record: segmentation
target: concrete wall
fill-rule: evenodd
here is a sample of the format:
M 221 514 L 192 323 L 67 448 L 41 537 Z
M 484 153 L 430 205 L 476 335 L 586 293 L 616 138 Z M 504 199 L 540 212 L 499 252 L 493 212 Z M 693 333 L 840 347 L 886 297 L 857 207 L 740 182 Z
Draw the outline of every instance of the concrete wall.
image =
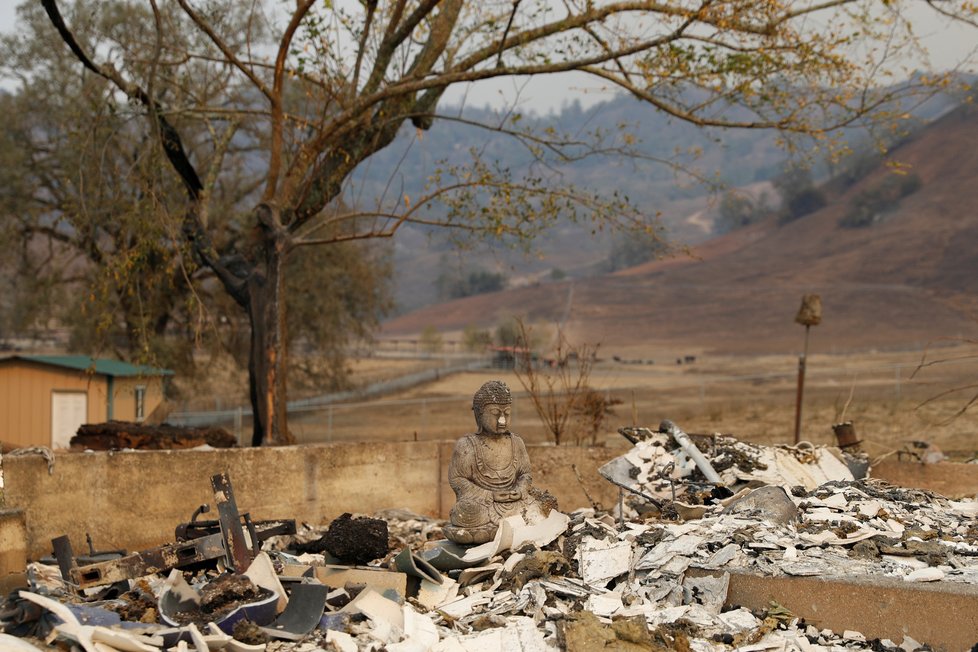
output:
M 215 507 L 210 481 L 214 474 L 228 472 L 239 511 L 257 519 L 294 519 L 299 523 L 323 525 L 345 512 L 368 515 L 387 508 L 405 508 L 423 515 L 445 518 L 455 499 L 447 481 L 447 468 L 454 442 L 406 442 L 402 443 L 327 444 L 286 447 L 213 450 L 57 453 L 51 473 L 41 455 L 6 456 L 2 457 L 5 507 L 23 510 L 27 555 L 34 560 L 51 553 L 51 539 L 67 534 L 77 554 L 86 552 L 86 532 L 91 534 L 96 550 L 143 550 L 174 541 L 174 527 L 189 520 L 194 510 L 203 502 Z M 564 511 L 590 505 L 584 490 L 607 508 L 617 500 L 618 490 L 596 473 L 597 466 L 621 453 L 625 449 L 528 446 L 534 472 L 534 485 L 554 493 Z M 217 518 L 213 510 L 206 518 Z
M 27 560 L 26 540 L 27 534 L 24 514 L 22 510 L 0 509 L 0 578 L 9 574 L 24 572 Z
M 86 551 L 86 533 L 90 533 L 98 550 L 143 550 L 174 541 L 174 527 L 188 520 L 200 503 L 215 506 L 210 481 L 213 474 L 229 473 L 239 511 L 258 519 L 294 519 L 299 523 L 323 525 L 345 512 L 369 515 L 388 508 L 404 508 L 426 516 L 445 518 L 456 500 L 447 480 L 447 467 L 455 442 L 405 442 L 391 443 L 322 444 L 287 447 L 210 450 L 57 453 L 51 472 L 41 455 L 9 455 L 2 457 L 5 508 L 19 510 L 6 527 L 0 519 L 0 541 L 5 531 L 25 540 L 23 547 L 32 560 L 51 554 L 51 539 L 68 534 L 77 554 Z M 564 512 L 592 505 L 592 501 L 610 509 L 618 499 L 618 489 L 596 473 L 599 466 L 628 449 L 624 441 L 620 447 L 528 446 L 535 485 L 554 494 Z M 973 495 L 978 489 L 974 465 L 926 465 L 892 462 L 873 469 L 873 475 L 897 484 L 931 489 L 950 496 Z M 217 518 L 213 512 L 202 518 Z

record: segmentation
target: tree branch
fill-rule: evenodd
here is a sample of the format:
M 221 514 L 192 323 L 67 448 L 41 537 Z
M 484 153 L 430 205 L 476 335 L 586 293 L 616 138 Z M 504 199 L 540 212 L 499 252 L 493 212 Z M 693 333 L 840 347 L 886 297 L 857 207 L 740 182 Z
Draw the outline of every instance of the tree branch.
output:
M 188 4 L 187 0 L 177 0 L 177 2 L 198 28 L 208 36 L 212 42 L 222 53 L 226 57 L 226 61 L 243 73 L 264 96 L 274 102 L 272 95 L 263 82 L 255 73 L 238 58 L 230 48 L 203 18 Z

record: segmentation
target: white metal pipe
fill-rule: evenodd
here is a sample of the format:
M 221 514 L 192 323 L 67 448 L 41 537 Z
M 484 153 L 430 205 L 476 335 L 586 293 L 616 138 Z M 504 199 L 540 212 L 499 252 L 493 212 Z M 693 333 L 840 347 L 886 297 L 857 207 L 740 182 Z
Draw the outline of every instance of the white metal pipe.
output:
M 686 433 L 672 422 L 668 420 L 663 420 L 660 425 L 659 430 L 672 436 L 675 440 L 696 464 L 708 481 L 718 484 L 722 483 L 720 477 L 706 458 L 699 450 Z

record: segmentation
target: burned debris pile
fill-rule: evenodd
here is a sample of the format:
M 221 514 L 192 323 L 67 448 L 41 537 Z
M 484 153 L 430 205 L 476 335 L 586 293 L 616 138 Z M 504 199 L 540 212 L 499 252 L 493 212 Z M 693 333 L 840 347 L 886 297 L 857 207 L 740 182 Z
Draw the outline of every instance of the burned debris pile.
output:
M 815 616 L 797 613 L 776 593 L 747 604 L 739 587 L 745 582 L 869 579 L 891 591 L 927 586 L 960 587 L 963 609 L 978 603 L 978 502 L 893 486 L 866 475 L 866 460 L 823 447 L 764 447 L 723 437 L 693 438 L 667 422 L 659 430 L 622 429 L 634 446 L 599 471 L 622 490 L 619 505 L 611 514 L 584 508 L 563 514 L 555 510 L 542 522 L 529 525 L 517 514 L 503 519 L 493 541 L 468 547 L 443 539 L 441 521 L 394 509 L 367 516 L 343 515 L 327 527 L 296 526 L 287 520 L 255 522 L 237 513 L 228 477 L 215 476 L 218 519 L 202 521 L 203 506 L 178 531 L 183 540 L 154 549 L 80 565 L 66 540 L 56 541 L 54 561 L 29 565 L 29 585 L 9 595 L 0 613 L 2 649 L 77 649 L 93 652 L 120 650 L 334 651 L 619 650 L 763 651 L 967 649 L 978 640 L 961 643 L 975 616 L 948 640 L 915 639 L 912 622 L 896 632 L 828 628 Z
M 119 450 L 130 449 L 157 450 L 194 448 L 206 445 L 215 448 L 228 448 L 237 446 L 236 437 L 225 429 L 218 427 L 193 427 L 175 426 L 167 424 L 155 425 L 114 420 L 102 423 L 81 425 L 70 441 L 71 450 Z

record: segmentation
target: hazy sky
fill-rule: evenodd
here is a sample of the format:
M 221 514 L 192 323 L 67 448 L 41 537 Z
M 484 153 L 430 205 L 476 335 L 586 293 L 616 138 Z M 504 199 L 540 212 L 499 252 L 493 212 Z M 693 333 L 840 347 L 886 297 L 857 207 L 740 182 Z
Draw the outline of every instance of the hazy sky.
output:
M 542 113 L 559 110 L 563 105 L 576 99 L 585 107 L 608 98 L 610 91 L 602 91 L 585 77 L 572 75 L 534 78 L 530 80 L 501 80 L 482 83 L 478 88 L 452 88 L 447 95 L 447 100 L 456 105 L 461 99 L 464 93 L 468 93 L 466 100 L 469 104 L 480 107 L 487 103 L 496 106 L 510 106 L 510 100 L 518 95 L 521 108 Z M 912 12 L 929 18 L 917 24 L 917 33 L 930 51 L 932 63 L 937 70 L 951 67 L 970 56 L 973 63 L 976 59 L 975 50 L 978 45 L 978 30 L 950 25 L 945 21 L 929 17 L 934 14 L 926 8 L 925 3 L 920 2 Z M 0 31 L 7 32 L 15 29 L 16 7 L 22 0 L 0 0 Z M 977 70 L 972 63 L 970 70 Z

